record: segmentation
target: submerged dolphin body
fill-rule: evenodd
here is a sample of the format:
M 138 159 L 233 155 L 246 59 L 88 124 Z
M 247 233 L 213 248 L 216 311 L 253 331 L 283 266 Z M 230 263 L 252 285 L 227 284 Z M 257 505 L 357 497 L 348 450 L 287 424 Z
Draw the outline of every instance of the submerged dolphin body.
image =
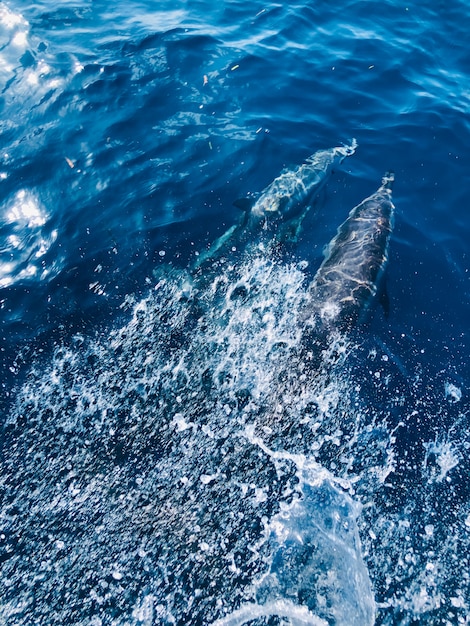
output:
M 258 195 L 255 201 L 247 200 L 235 202 L 242 208 L 247 208 L 253 221 L 267 219 L 271 216 L 281 216 L 285 218 L 296 218 L 299 214 L 299 208 L 302 213 L 306 203 L 322 189 L 333 166 L 354 153 L 358 143 L 353 139 L 350 145 L 336 147 L 318 151 L 306 159 L 304 163 L 294 169 L 284 171 Z
M 226 245 L 236 246 L 253 240 L 254 233 L 262 234 L 275 227 L 275 241 L 281 241 L 287 238 L 292 231 L 296 235 L 306 214 L 311 206 L 314 199 L 324 186 L 334 166 L 342 162 L 344 158 L 354 153 L 358 143 L 353 139 L 349 145 L 335 147 L 318 151 L 306 159 L 304 163 L 290 170 L 285 170 L 264 189 L 259 195 L 236 201 L 235 205 L 244 210 L 241 221 L 230 228 L 205 251 L 199 255 L 193 267 L 195 271 L 208 260 L 212 259 L 219 251 L 223 253 Z
M 336 235 L 327 247 L 325 258 L 317 272 L 309 288 L 309 301 L 301 316 L 301 322 L 312 326 L 314 332 L 320 335 L 324 332 L 336 329 L 348 331 L 362 318 L 375 296 L 388 259 L 388 248 L 394 220 L 394 207 L 391 195 L 391 190 L 394 177 L 392 172 L 383 177 L 381 187 L 372 195 L 353 208 L 345 222 L 339 227 Z

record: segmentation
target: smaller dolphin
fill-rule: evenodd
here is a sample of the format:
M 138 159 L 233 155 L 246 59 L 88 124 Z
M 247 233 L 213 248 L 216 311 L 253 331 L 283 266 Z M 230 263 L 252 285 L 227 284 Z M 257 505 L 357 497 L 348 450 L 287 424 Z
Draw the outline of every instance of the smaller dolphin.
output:
M 196 270 L 204 263 L 214 257 L 216 253 L 229 245 L 237 247 L 256 240 L 256 235 L 261 236 L 274 224 L 276 231 L 275 236 L 278 241 L 284 239 L 288 229 L 298 232 L 301 224 L 314 199 L 325 185 L 333 167 L 355 152 L 358 143 L 353 139 L 349 145 L 340 146 L 318 151 L 306 159 L 304 163 L 290 170 L 285 170 L 259 194 L 238 200 L 234 204 L 245 211 L 239 223 L 232 226 L 216 240 L 211 245 L 206 251 L 200 253 L 192 269 Z M 282 227 L 278 228 L 278 222 L 282 222 Z
M 301 314 L 301 321 L 313 326 L 313 332 L 336 329 L 348 331 L 363 317 L 377 293 L 379 284 L 388 259 L 388 248 L 394 220 L 394 206 L 392 202 L 391 192 L 394 174 L 388 172 L 383 178 L 381 187 L 372 195 L 353 208 L 345 222 L 338 228 L 337 233 L 326 249 L 326 255 L 309 288 L 309 303 Z
M 322 189 L 333 166 L 337 163 L 341 163 L 345 157 L 354 154 L 357 144 L 354 138 L 350 145 L 339 146 L 329 149 L 318 151 L 306 159 L 304 163 L 291 170 L 285 170 L 275 179 L 256 197 L 236 201 L 235 205 L 249 211 L 254 220 L 268 218 L 274 214 L 280 214 L 284 219 L 296 214 L 304 208 L 307 201 L 312 199 L 312 194 L 317 194 Z

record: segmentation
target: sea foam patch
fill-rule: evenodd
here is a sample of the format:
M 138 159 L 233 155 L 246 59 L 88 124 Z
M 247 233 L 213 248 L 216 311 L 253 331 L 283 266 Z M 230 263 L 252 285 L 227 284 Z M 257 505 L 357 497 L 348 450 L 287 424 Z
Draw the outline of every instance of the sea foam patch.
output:
M 61 621 L 106 620 L 111 613 L 132 624 L 179 621 L 224 624 L 263 624 L 271 618 L 287 624 L 372 623 L 376 611 L 385 620 L 403 610 L 421 619 L 443 612 L 465 613 L 466 565 L 453 562 L 454 542 L 468 542 L 469 509 L 464 503 L 435 513 L 437 506 L 457 498 L 458 472 L 463 466 L 465 437 L 428 447 L 427 462 L 411 464 L 398 443 L 402 427 L 416 423 L 419 415 L 434 417 L 437 405 L 423 374 L 408 388 L 390 350 L 384 360 L 382 348 L 363 338 L 365 359 L 359 345 L 338 337 L 314 359 L 315 346 L 303 337 L 296 312 L 306 296 L 305 275 L 299 267 L 273 263 L 255 254 L 224 274 L 194 285 L 188 299 L 185 275 L 169 271 L 142 300 L 129 299 L 121 326 L 95 337 L 75 336 L 51 355 L 34 358 L 29 376 L 18 393 L 5 430 L 8 453 L 2 462 L 2 482 L 10 496 L 1 520 L 7 557 L 3 565 L 1 618 L 14 615 L 17 625 L 29 624 L 40 611 L 47 616 L 52 609 Z M 396 482 L 408 489 L 403 503 Z M 459 403 L 444 403 L 447 410 L 457 410 Z M 42 575 L 40 588 L 34 585 L 35 575 Z

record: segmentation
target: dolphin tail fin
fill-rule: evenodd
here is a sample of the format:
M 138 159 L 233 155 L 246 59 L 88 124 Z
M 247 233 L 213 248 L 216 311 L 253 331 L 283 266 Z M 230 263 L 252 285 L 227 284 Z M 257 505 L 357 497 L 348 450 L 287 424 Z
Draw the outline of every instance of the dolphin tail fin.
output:
M 381 191 L 385 190 L 391 192 L 393 183 L 395 178 L 394 172 L 391 171 L 386 173 L 385 174 L 382 179 L 382 183 L 380 189 Z

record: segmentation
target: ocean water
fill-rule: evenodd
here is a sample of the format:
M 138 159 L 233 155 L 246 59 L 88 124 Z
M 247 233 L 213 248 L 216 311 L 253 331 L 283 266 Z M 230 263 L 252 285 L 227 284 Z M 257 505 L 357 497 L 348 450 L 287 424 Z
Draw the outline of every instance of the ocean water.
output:
M 470 120 L 469 53 L 470 9 L 465 2 L 346 1 L 338 5 L 319 0 L 290 3 L 174 1 L 60 2 L 0 2 L 1 149 L 0 154 L 0 218 L 1 412 L 0 623 L 7 625 L 211 625 L 224 626 L 470 624 L 470 455 L 469 360 Z M 337 332 L 320 355 L 307 340 L 298 316 L 326 246 L 353 207 L 376 190 L 388 170 L 395 171 L 393 194 L 396 213 L 385 279 L 388 306 L 374 306 L 366 320 L 347 336 Z M 252 226 L 216 250 L 213 243 L 245 218 L 233 201 L 264 190 L 282 171 L 290 172 L 316 151 L 350 143 L 355 137 L 358 148 L 333 170 L 319 196 L 295 220 L 289 238 Z

